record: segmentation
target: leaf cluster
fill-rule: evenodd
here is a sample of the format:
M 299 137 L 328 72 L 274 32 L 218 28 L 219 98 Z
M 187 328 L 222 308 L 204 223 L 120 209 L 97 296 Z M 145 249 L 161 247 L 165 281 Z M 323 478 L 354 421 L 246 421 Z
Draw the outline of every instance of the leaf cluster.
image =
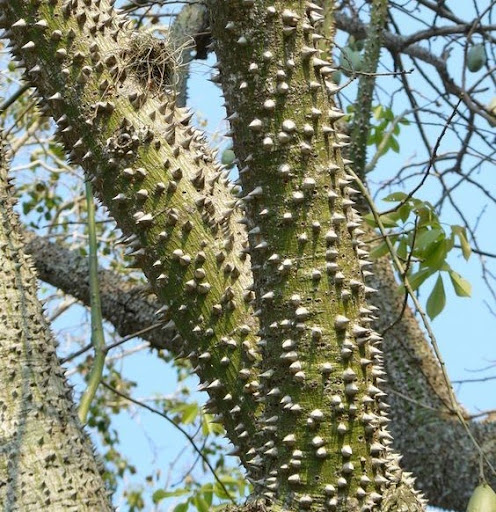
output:
M 406 277 L 414 291 L 418 290 L 429 277 L 435 277 L 435 283 L 427 299 L 427 313 L 432 320 L 443 311 L 446 304 L 446 295 L 444 281 L 448 277 L 457 296 L 468 298 L 471 294 L 471 284 L 453 269 L 448 261 L 458 241 L 464 259 L 468 260 L 471 254 L 471 250 L 467 235 L 466 229 L 459 225 L 446 225 L 441 222 L 432 204 L 417 198 L 408 196 L 405 192 L 396 192 L 384 197 L 384 201 L 398 204 L 391 210 L 381 215 L 381 219 L 385 227 L 389 229 L 388 236 L 392 243 L 398 256 L 404 263 L 407 269 L 407 276 L 401 276 L 402 280 Z M 387 255 L 389 251 L 386 242 L 382 239 L 371 251 L 370 256 L 374 259 Z M 365 218 L 370 225 L 376 227 L 373 217 L 370 213 Z M 404 286 L 400 289 L 404 292 Z

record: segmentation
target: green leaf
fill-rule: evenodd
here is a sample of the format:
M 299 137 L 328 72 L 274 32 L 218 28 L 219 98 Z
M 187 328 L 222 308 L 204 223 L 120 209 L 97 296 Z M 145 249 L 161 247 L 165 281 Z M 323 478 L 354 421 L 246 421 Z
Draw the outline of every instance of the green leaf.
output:
M 390 214 L 386 214 L 379 216 L 385 228 L 393 228 L 398 226 L 397 221 L 398 223 L 399 215 L 397 212 L 393 212 Z M 367 214 L 362 217 L 370 226 L 377 227 L 377 224 L 373 215 L 374 214 Z
M 432 320 L 441 313 L 445 306 L 446 302 L 446 298 L 443 280 L 441 275 L 439 275 L 435 285 L 427 301 L 427 313 Z
M 211 420 L 212 420 L 213 416 L 209 414 L 204 414 L 201 420 L 202 434 L 205 436 L 210 434 L 214 431 L 212 430 L 213 424 Z
M 184 409 L 182 413 L 182 421 L 184 424 L 188 424 L 193 423 L 198 415 L 199 411 L 199 409 L 198 404 L 194 402 L 195 403 L 187 404 L 184 408 Z
M 468 241 L 466 230 L 463 226 L 454 225 L 452 228 L 452 233 L 459 238 L 463 256 L 467 261 L 470 258 L 472 250 Z
M 431 244 L 426 251 L 425 259 L 423 260 L 422 265 L 424 267 L 429 267 L 433 270 L 439 270 L 440 268 L 445 262 L 448 252 L 451 247 L 446 239 L 442 239 L 441 241 Z
M 382 242 L 374 247 L 370 252 L 369 255 L 371 259 L 375 260 L 389 253 L 388 247 L 386 243 L 387 242 Z
M 201 491 L 203 492 L 203 499 L 206 501 L 208 505 L 212 505 L 213 495 L 213 484 L 211 483 L 207 483 L 201 487 Z
M 419 225 L 431 225 L 434 221 L 437 222 L 437 215 L 433 212 L 433 208 L 431 204 L 427 202 L 425 202 L 418 200 L 414 200 L 415 205 L 419 219 Z
M 381 215 L 380 218 L 385 228 L 386 227 L 390 228 L 394 227 L 397 227 L 398 224 L 397 221 L 400 215 L 395 212 L 394 213 Z
M 389 146 L 395 153 L 399 153 L 400 149 L 399 143 L 398 143 L 397 139 L 392 136 L 391 135 L 390 140 Z
M 173 510 L 173 512 L 187 512 L 188 510 L 188 504 L 187 502 L 185 503 L 181 503 L 177 505 L 176 506 Z
M 383 201 L 393 202 L 402 201 L 408 197 L 406 193 L 399 191 L 390 194 L 384 198 L 383 197 Z
M 381 118 L 383 108 L 382 105 L 379 105 L 373 109 L 373 114 L 375 119 L 378 120 Z
M 372 128 L 367 139 L 367 144 L 368 146 L 372 145 L 376 143 L 376 137 L 375 132 Z
M 160 490 L 155 491 L 152 496 L 153 503 L 156 504 L 158 503 L 167 497 L 168 497 L 168 493 L 164 490 L 162 489 L 158 489 Z
M 199 512 L 209 512 L 209 505 L 202 496 L 196 496 L 193 500 L 194 505 L 196 506 Z
M 241 491 L 242 484 L 245 482 L 243 480 L 238 479 L 225 475 L 220 478 L 226 489 L 231 486 L 232 487 L 239 487 L 239 491 Z M 213 485 L 213 492 L 215 496 L 221 499 L 230 499 L 230 494 L 226 493 L 226 490 L 221 486 L 219 482 L 216 481 Z
M 422 229 L 418 231 L 415 240 L 415 248 L 422 251 L 428 249 L 429 246 L 438 240 L 440 236 L 444 234 L 443 230 L 439 228 L 433 229 Z
M 163 489 L 158 489 L 153 493 L 152 498 L 152 499 L 154 503 L 158 503 L 162 500 L 166 498 L 173 497 L 177 497 L 189 494 L 190 491 L 189 491 L 185 489 L 178 489 L 174 491 L 166 491 Z
M 435 272 L 433 269 L 429 268 L 424 268 L 419 271 L 409 276 L 408 275 L 408 279 L 409 283 L 413 290 L 415 290 L 429 277 Z
M 404 261 L 408 260 L 408 254 L 407 239 L 403 237 L 400 241 L 396 250 L 398 257 Z
M 226 493 L 223 487 L 217 482 L 215 482 L 213 490 L 214 490 L 214 494 L 217 495 L 215 496 L 221 499 L 229 499 L 230 496 Z
M 223 434 L 224 430 L 221 424 L 213 422 L 213 415 L 209 414 L 203 414 L 201 420 L 201 426 L 202 434 L 206 436 L 210 434 Z
M 462 276 L 456 272 L 450 269 L 449 273 L 451 280 L 452 284 L 456 294 L 461 297 L 471 297 L 471 284 L 466 280 Z

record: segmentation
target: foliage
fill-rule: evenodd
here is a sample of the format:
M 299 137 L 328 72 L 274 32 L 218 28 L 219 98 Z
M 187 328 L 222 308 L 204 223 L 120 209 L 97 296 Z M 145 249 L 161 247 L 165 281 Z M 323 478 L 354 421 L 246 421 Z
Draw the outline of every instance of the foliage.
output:
M 466 229 L 459 225 L 446 226 L 440 220 L 431 203 L 408 195 L 403 192 L 395 192 L 382 199 L 386 202 L 399 203 L 389 211 L 381 215 L 381 219 L 385 227 L 390 229 L 388 236 L 394 244 L 397 255 L 407 266 L 408 270 L 407 277 L 413 289 L 417 291 L 428 278 L 434 276 L 436 280 L 427 300 L 427 312 L 432 320 L 442 312 L 446 303 L 446 297 L 443 276 L 448 276 L 456 294 L 461 297 L 471 297 L 471 284 L 454 270 L 448 262 L 448 258 L 459 242 L 464 260 L 470 259 L 471 249 L 468 241 Z M 370 256 L 375 259 L 387 255 L 389 251 L 385 241 L 381 241 L 372 249 Z M 368 214 L 366 218 L 370 225 L 376 227 L 372 215 Z
M 373 119 L 377 122 L 371 126 L 367 143 L 369 146 L 374 145 L 378 150 L 380 147 L 380 156 L 384 155 L 390 150 L 399 153 L 400 149 L 398 138 L 401 132 L 401 125 L 407 126 L 410 124 L 409 120 L 402 116 L 396 117 L 391 108 L 382 105 L 378 105 L 373 108 Z M 383 142 L 386 136 L 388 137 L 384 146 Z

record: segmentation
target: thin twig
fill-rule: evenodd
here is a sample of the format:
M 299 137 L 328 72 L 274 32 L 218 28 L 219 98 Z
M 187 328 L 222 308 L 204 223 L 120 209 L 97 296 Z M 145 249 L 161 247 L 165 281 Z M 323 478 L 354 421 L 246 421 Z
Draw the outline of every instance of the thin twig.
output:
M 89 271 L 90 293 L 91 327 L 91 341 L 95 352 L 95 356 L 89 378 L 88 385 L 81 398 L 78 410 L 78 414 L 80 421 L 84 424 L 86 421 L 90 406 L 102 378 L 106 354 L 105 349 L 105 342 L 98 275 L 97 243 L 95 219 L 95 208 L 91 183 L 88 180 L 85 184 L 87 207 L 88 227 L 89 249 Z
M 111 344 L 104 346 L 104 352 L 107 353 L 112 349 L 136 337 L 140 337 L 140 336 L 149 332 L 163 325 L 163 322 L 159 322 L 152 325 L 130 334 Z M 85 346 L 69 355 L 66 357 L 61 359 L 61 364 L 68 362 L 83 354 L 92 348 L 92 343 L 90 343 Z
M 389 214 L 396 211 L 408 202 L 414 195 L 424 184 L 430 174 L 430 171 L 435 161 L 438 149 L 454 117 L 458 111 L 458 108 L 463 99 L 459 99 L 459 100 L 451 114 L 447 120 L 438 138 L 437 139 L 430 158 L 428 166 L 419 184 L 411 190 L 403 200 L 394 207 L 386 211 L 380 213 L 379 215 Z
M 8 108 L 28 90 L 31 86 L 31 84 L 26 84 L 21 87 L 9 98 L 4 101 L 0 106 L 0 113 L 2 113 Z
M 237 504 L 229 492 L 222 481 L 218 476 L 207 458 L 196 445 L 194 440 L 181 426 L 176 423 L 165 413 L 144 403 L 134 399 L 130 396 L 122 393 L 102 380 L 102 385 L 117 395 L 149 411 L 162 417 L 182 433 L 187 439 L 192 446 L 194 450 L 201 458 L 205 464 L 209 469 L 232 503 Z

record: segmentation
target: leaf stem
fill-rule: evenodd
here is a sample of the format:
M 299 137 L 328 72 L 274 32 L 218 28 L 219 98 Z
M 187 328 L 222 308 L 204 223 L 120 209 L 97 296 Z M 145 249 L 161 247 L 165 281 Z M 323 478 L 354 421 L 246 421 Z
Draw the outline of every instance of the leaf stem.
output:
M 85 424 L 91 403 L 95 395 L 103 373 L 105 358 L 106 354 L 103 327 L 99 286 L 98 275 L 97 241 L 96 236 L 95 209 L 91 184 L 88 180 L 85 185 L 87 208 L 88 236 L 89 240 L 89 261 L 91 324 L 91 342 L 94 348 L 95 354 L 95 358 L 89 379 L 88 385 L 81 399 L 78 410 L 78 415 L 81 422 Z

